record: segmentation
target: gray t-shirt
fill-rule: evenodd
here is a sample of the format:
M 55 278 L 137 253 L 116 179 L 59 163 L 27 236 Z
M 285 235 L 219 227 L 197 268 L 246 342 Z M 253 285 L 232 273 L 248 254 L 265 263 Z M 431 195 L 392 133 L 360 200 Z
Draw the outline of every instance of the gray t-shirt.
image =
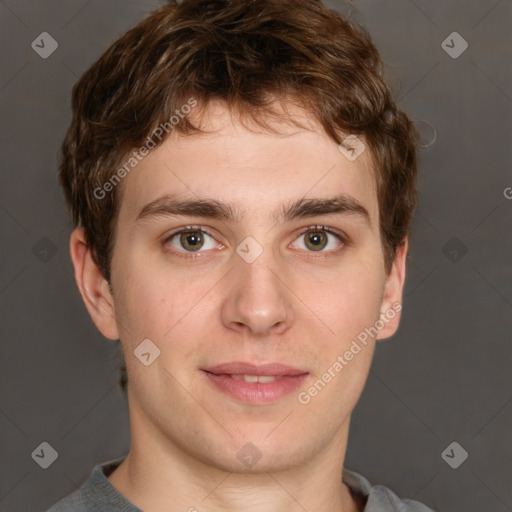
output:
M 117 459 L 105 462 L 94 467 L 89 478 L 80 488 L 51 507 L 47 512 L 143 512 L 127 499 L 106 479 L 126 457 Z M 361 500 L 365 505 L 364 512 L 434 512 L 429 508 L 415 500 L 401 499 L 385 486 L 379 485 L 372 486 L 366 478 L 356 472 L 343 468 L 342 479 L 348 486 L 353 496 Z

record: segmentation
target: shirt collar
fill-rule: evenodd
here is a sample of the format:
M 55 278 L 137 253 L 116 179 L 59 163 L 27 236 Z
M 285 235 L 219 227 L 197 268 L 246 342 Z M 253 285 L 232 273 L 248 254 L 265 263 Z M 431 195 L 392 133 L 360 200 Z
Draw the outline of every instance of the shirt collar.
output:
M 121 494 L 110 482 L 107 477 L 117 468 L 126 457 L 126 456 L 108 461 L 94 467 L 91 476 L 82 489 L 85 498 L 90 499 L 92 503 L 100 492 L 104 497 L 106 508 L 99 511 L 103 512 L 110 512 L 109 505 L 114 505 L 119 508 L 119 512 L 143 512 Z M 385 496 L 380 496 L 378 492 L 380 486 L 374 487 L 365 477 L 358 473 L 343 467 L 342 480 L 349 488 L 352 494 L 359 497 L 365 504 L 363 512 L 371 512 L 384 509 L 374 507 Z

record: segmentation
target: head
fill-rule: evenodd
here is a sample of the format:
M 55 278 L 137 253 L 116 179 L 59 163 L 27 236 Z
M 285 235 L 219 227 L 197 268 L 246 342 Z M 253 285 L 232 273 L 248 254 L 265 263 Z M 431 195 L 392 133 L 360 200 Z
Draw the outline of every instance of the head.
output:
M 107 338 L 120 339 L 127 363 L 129 396 L 138 408 L 139 425 L 151 424 L 186 449 L 194 450 L 187 429 L 194 423 L 193 438 L 201 438 L 226 468 L 232 467 L 226 446 L 234 449 L 250 441 L 273 454 L 281 444 L 279 431 L 268 440 L 262 434 L 261 423 L 276 421 L 275 404 L 255 409 L 226 397 L 223 408 L 215 411 L 217 424 L 234 425 L 230 435 L 220 431 L 208 439 L 208 415 L 184 392 L 185 388 L 203 403 L 218 396 L 204 381 L 204 368 L 231 360 L 286 361 L 308 372 L 307 391 L 330 367 L 331 383 L 306 405 L 288 395 L 286 405 L 297 408 L 294 423 L 280 429 L 284 437 L 307 417 L 322 424 L 295 461 L 320 448 L 346 423 L 367 378 L 375 340 L 390 337 L 398 328 L 410 223 L 416 205 L 417 133 L 407 115 L 397 108 L 383 75 L 379 53 L 364 28 L 314 0 L 187 0 L 167 3 L 117 40 L 81 78 L 73 89 L 73 118 L 64 143 L 59 177 L 76 226 L 70 243 L 77 282 L 93 321 Z M 396 312 L 371 334 L 345 368 L 335 370 L 336 355 L 344 354 L 361 335 L 392 309 Z M 133 355 L 144 339 L 151 339 L 161 354 L 147 367 Z M 300 235 L 310 219 L 334 229 Z M 183 257 L 183 244 L 203 242 L 195 258 Z M 238 247 L 242 247 L 259 254 L 252 262 L 242 258 Z M 349 158 L 354 139 L 364 151 L 355 159 Z M 188 234 L 174 235 L 178 227 L 196 225 Z M 305 256 L 318 251 L 318 242 L 331 256 Z M 291 461 L 285 447 L 280 454 Z M 196 452 L 205 461 L 209 455 Z

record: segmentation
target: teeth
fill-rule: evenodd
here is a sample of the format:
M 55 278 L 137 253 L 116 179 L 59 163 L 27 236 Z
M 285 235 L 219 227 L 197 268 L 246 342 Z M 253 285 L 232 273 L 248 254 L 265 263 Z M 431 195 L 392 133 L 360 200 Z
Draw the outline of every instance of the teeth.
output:
M 276 376 L 263 376 L 243 375 L 230 375 L 233 379 L 247 382 L 252 383 L 258 382 L 263 383 L 267 383 L 272 382 L 278 379 L 278 377 Z
M 260 383 L 268 383 L 277 380 L 277 377 L 275 376 L 260 376 L 259 375 L 258 380 Z

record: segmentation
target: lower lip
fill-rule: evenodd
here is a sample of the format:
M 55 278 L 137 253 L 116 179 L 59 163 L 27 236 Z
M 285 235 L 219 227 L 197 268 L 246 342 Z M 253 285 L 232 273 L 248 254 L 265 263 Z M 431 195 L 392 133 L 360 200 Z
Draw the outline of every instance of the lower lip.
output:
M 308 374 L 303 374 L 295 376 L 284 376 L 272 382 L 266 383 L 262 383 L 256 382 L 252 383 L 234 379 L 230 376 L 225 374 L 220 375 L 205 371 L 203 371 L 212 383 L 225 394 L 248 403 L 259 404 L 274 402 L 296 390 L 305 380 Z

